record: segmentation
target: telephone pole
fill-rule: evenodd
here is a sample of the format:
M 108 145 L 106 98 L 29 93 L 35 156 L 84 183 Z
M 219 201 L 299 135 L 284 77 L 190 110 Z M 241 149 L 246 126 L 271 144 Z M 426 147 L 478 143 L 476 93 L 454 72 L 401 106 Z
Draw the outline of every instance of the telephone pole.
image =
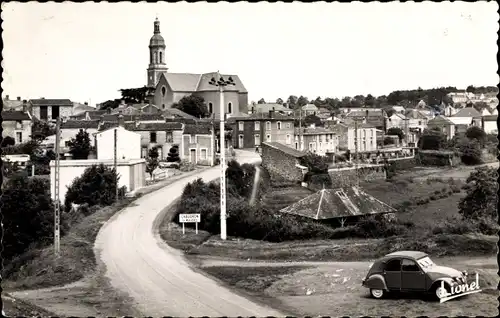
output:
M 224 95 L 224 87 L 228 85 L 235 85 L 235 84 L 231 76 L 226 80 L 217 72 L 218 79 L 212 78 L 209 83 L 210 85 L 219 87 L 220 113 L 220 136 L 219 140 L 220 144 L 220 163 L 221 167 L 220 198 L 220 205 L 221 213 L 220 211 L 221 231 L 221 239 L 226 240 L 227 236 L 226 213 L 226 179 L 225 172 L 226 168 L 225 159 L 225 118 Z
M 60 253 L 60 199 L 59 190 L 60 185 L 59 181 L 60 175 L 60 125 L 61 121 L 60 117 L 57 118 L 56 127 L 55 154 L 54 192 L 55 201 L 54 204 L 54 249 L 56 257 L 59 257 Z
M 115 188 L 115 202 L 118 202 L 119 188 L 118 181 L 117 162 L 117 129 L 119 128 L 115 128 L 114 131 L 114 162 L 115 180 L 116 185 Z

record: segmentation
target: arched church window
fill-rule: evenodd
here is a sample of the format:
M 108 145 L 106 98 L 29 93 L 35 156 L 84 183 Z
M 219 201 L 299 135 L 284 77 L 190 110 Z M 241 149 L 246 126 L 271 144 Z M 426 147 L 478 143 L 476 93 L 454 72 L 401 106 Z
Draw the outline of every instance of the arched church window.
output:
M 209 113 L 213 113 L 213 105 L 211 101 L 210 103 L 209 101 L 208 106 Z
M 232 111 L 232 104 L 230 101 L 228 104 L 228 113 L 230 113 L 231 115 Z
M 162 92 L 162 96 L 165 97 L 166 93 L 166 89 L 164 85 L 161 90 Z
M 163 62 L 162 56 L 163 57 L 161 50 L 159 53 L 159 57 L 160 63 L 164 63 Z
M 158 59 L 157 54 L 157 52 L 154 52 L 154 63 L 157 63 L 158 60 L 156 59 Z

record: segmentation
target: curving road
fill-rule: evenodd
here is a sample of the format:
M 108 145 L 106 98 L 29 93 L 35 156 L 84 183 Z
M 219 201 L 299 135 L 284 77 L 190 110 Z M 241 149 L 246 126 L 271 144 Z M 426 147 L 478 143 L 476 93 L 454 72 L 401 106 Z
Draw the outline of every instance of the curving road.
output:
M 114 288 L 126 292 L 135 302 L 135 307 L 147 316 L 175 316 L 179 317 L 198 316 L 273 316 L 277 317 L 286 315 L 273 309 L 264 307 L 236 294 L 203 275 L 192 270 L 184 259 L 181 253 L 165 244 L 160 238 L 156 230 L 162 216 L 162 210 L 180 196 L 186 184 L 198 178 L 208 181 L 219 177 L 220 171 L 217 166 L 193 176 L 187 177 L 138 199 L 130 206 L 121 211 L 101 229 L 96 240 L 95 251 L 106 266 L 106 275 Z M 261 160 L 254 152 L 236 151 L 239 163 L 256 163 Z

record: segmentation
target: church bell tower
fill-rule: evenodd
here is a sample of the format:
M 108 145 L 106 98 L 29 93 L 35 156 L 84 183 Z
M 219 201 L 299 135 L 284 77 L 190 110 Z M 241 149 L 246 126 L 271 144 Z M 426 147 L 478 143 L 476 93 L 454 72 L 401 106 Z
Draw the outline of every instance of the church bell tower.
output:
M 160 33 L 160 23 L 157 17 L 154 23 L 154 33 L 150 40 L 149 47 L 150 54 L 150 58 L 149 65 L 147 71 L 147 87 L 156 87 L 157 84 L 162 73 L 166 73 L 168 69 L 166 65 L 165 51 L 166 47 L 165 42 L 163 38 Z

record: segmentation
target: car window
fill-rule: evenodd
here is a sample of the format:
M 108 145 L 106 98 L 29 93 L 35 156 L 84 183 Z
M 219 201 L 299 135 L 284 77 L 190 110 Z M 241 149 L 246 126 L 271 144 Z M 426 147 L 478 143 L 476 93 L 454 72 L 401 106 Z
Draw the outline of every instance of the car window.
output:
M 385 267 L 385 271 L 400 271 L 401 269 L 401 260 L 397 259 L 393 259 L 386 263 Z
M 403 259 L 402 264 L 402 271 L 418 271 L 420 270 L 419 267 L 415 261 L 407 259 Z

